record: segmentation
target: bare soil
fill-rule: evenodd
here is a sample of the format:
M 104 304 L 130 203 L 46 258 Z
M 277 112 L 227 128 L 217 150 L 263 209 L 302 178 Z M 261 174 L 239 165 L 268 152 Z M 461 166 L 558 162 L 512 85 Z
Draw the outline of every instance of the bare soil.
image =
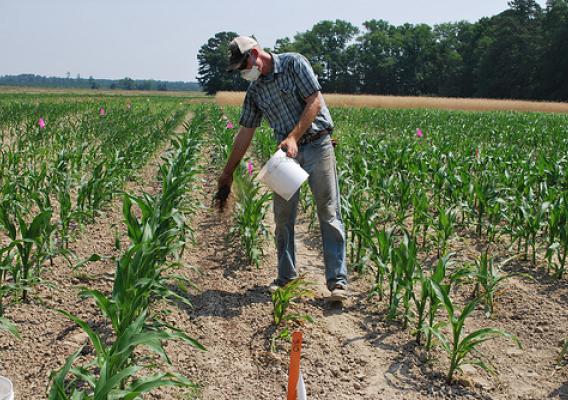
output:
M 484 326 L 495 326 L 517 335 L 523 344 L 522 351 L 503 338 L 488 342 L 481 349 L 482 355 L 496 367 L 499 375 L 493 376 L 472 367 L 459 374 L 454 385 L 445 384 L 448 359 L 439 348 L 428 355 L 416 345 L 411 330 L 402 330 L 399 323 L 386 320 L 385 303 L 366 298 L 373 278 L 369 275 L 359 276 L 351 274 L 351 297 L 343 306 L 325 302 L 325 290 L 319 231 L 309 231 L 307 217 L 301 214 L 297 226 L 297 258 L 301 270 L 315 286 L 316 297 L 297 304 L 295 310 L 310 313 L 316 321 L 301 328 L 304 334 L 301 367 L 309 399 L 396 399 L 497 399 L 501 400 L 568 399 L 568 366 L 557 366 L 559 342 L 568 332 L 568 287 L 565 280 L 557 282 L 519 262 L 508 267 L 526 270 L 535 280 L 515 278 L 506 281 L 494 318 L 487 320 L 479 308 L 467 325 L 468 330 Z M 195 194 L 204 205 L 190 222 L 196 231 L 197 244 L 186 251 L 185 260 L 188 266 L 180 272 L 192 278 L 197 287 L 190 296 L 193 308 L 168 306 L 172 313 L 166 319 L 199 340 L 209 351 L 202 352 L 176 342 L 167 344 L 174 368 L 199 384 L 198 399 L 285 399 L 290 344 L 280 343 L 276 352 L 270 352 L 270 338 L 274 331 L 272 324 L 272 304 L 267 288 L 277 272 L 274 243 L 270 240 L 265 244 L 266 254 L 262 268 L 249 267 L 237 245 L 226 236 L 232 223 L 229 210 L 222 214 L 209 207 L 216 188 L 217 171 L 206 165 L 203 176 L 203 190 Z M 57 259 L 47 278 L 54 287 L 41 286 L 32 302 L 8 306 L 7 316 L 16 323 L 23 336 L 21 342 L 0 332 L 0 374 L 11 378 L 15 384 L 17 399 L 45 399 L 50 373 L 63 365 L 65 358 L 88 340 L 79 328 L 52 308 L 62 308 L 83 318 L 96 327 L 101 319 L 92 301 L 80 300 L 77 292 L 82 285 L 109 292 L 115 268 L 111 259 L 90 264 L 75 274 L 62 260 Z M 115 231 L 123 232 L 120 199 L 72 245 L 82 258 L 95 252 L 109 256 L 119 255 L 114 246 Z M 151 192 L 159 190 L 154 177 L 159 156 L 148 165 L 141 180 L 144 186 L 133 189 Z M 165 387 L 144 398 L 155 399 L 187 399 L 187 392 Z M 452 242 L 453 250 L 461 250 L 460 257 L 467 258 L 474 242 L 464 240 Z M 466 289 L 453 294 L 464 301 L 469 295 Z

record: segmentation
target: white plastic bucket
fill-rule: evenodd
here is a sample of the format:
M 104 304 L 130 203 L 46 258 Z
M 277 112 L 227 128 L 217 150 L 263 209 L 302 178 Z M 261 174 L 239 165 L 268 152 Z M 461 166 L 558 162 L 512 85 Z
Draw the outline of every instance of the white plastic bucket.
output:
M 14 395 L 12 382 L 8 379 L 4 377 L 0 376 L 0 400 L 14 400 Z
M 279 149 L 263 167 L 259 173 L 258 178 L 276 193 L 288 201 L 296 192 L 309 175 L 298 163 L 295 159 L 286 156 L 286 154 L 283 150 Z

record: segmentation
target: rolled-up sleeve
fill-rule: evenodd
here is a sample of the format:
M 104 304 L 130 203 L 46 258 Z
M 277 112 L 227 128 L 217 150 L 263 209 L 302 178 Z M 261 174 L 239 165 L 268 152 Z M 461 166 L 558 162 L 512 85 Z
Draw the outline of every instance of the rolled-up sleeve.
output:
M 304 98 L 306 98 L 318 91 L 321 91 L 321 87 L 309 62 L 304 56 L 298 55 L 294 61 L 294 71 L 296 75 L 296 85 L 300 94 Z
M 251 93 L 247 90 L 244 100 L 239 123 L 242 126 L 248 128 L 256 128 L 260 126 L 263 114 L 256 104 Z

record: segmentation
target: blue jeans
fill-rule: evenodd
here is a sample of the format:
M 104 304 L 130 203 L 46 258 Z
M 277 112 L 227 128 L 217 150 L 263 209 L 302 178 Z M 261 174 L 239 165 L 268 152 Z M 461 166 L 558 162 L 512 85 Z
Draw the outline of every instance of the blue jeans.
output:
M 340 213 L 340 196 L 337 177 L 335 156 L 330 136 L 327 135 L 312 142 L 300 146 L 296 159 L 309 175 L 308 181 L 315 200 L 322 238 L 326 283 L 329 290 L 333 290 L 336 284 L 347 285 L 347 273 L 345 261 L 345 237 L 344 228 Z M 299 191 L 297 191 L 288 202 L 274 192 L 275 232 L 278 262 L 278 275 L 277 284 L 283 285 L 298 276 L 295 256 L 294 229 L 299 199 Z

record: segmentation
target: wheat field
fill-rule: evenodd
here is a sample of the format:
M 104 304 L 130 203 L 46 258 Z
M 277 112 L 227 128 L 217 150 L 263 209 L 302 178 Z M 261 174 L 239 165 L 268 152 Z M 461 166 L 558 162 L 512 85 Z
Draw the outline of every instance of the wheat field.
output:
M 480 111 L 508 111 L 568 113 L 568 103 L 513 100 L 477 99 L 433 97 L 399 96 L 357 95 L 335 94 L 324 94 L 327 106 L 339 107 L 397 108 L 404 109 L 417 108 Z M 244 92 L 224 92 L 216 93 L 215 100 L 220 105 L 241 105 L 244 98 Z

